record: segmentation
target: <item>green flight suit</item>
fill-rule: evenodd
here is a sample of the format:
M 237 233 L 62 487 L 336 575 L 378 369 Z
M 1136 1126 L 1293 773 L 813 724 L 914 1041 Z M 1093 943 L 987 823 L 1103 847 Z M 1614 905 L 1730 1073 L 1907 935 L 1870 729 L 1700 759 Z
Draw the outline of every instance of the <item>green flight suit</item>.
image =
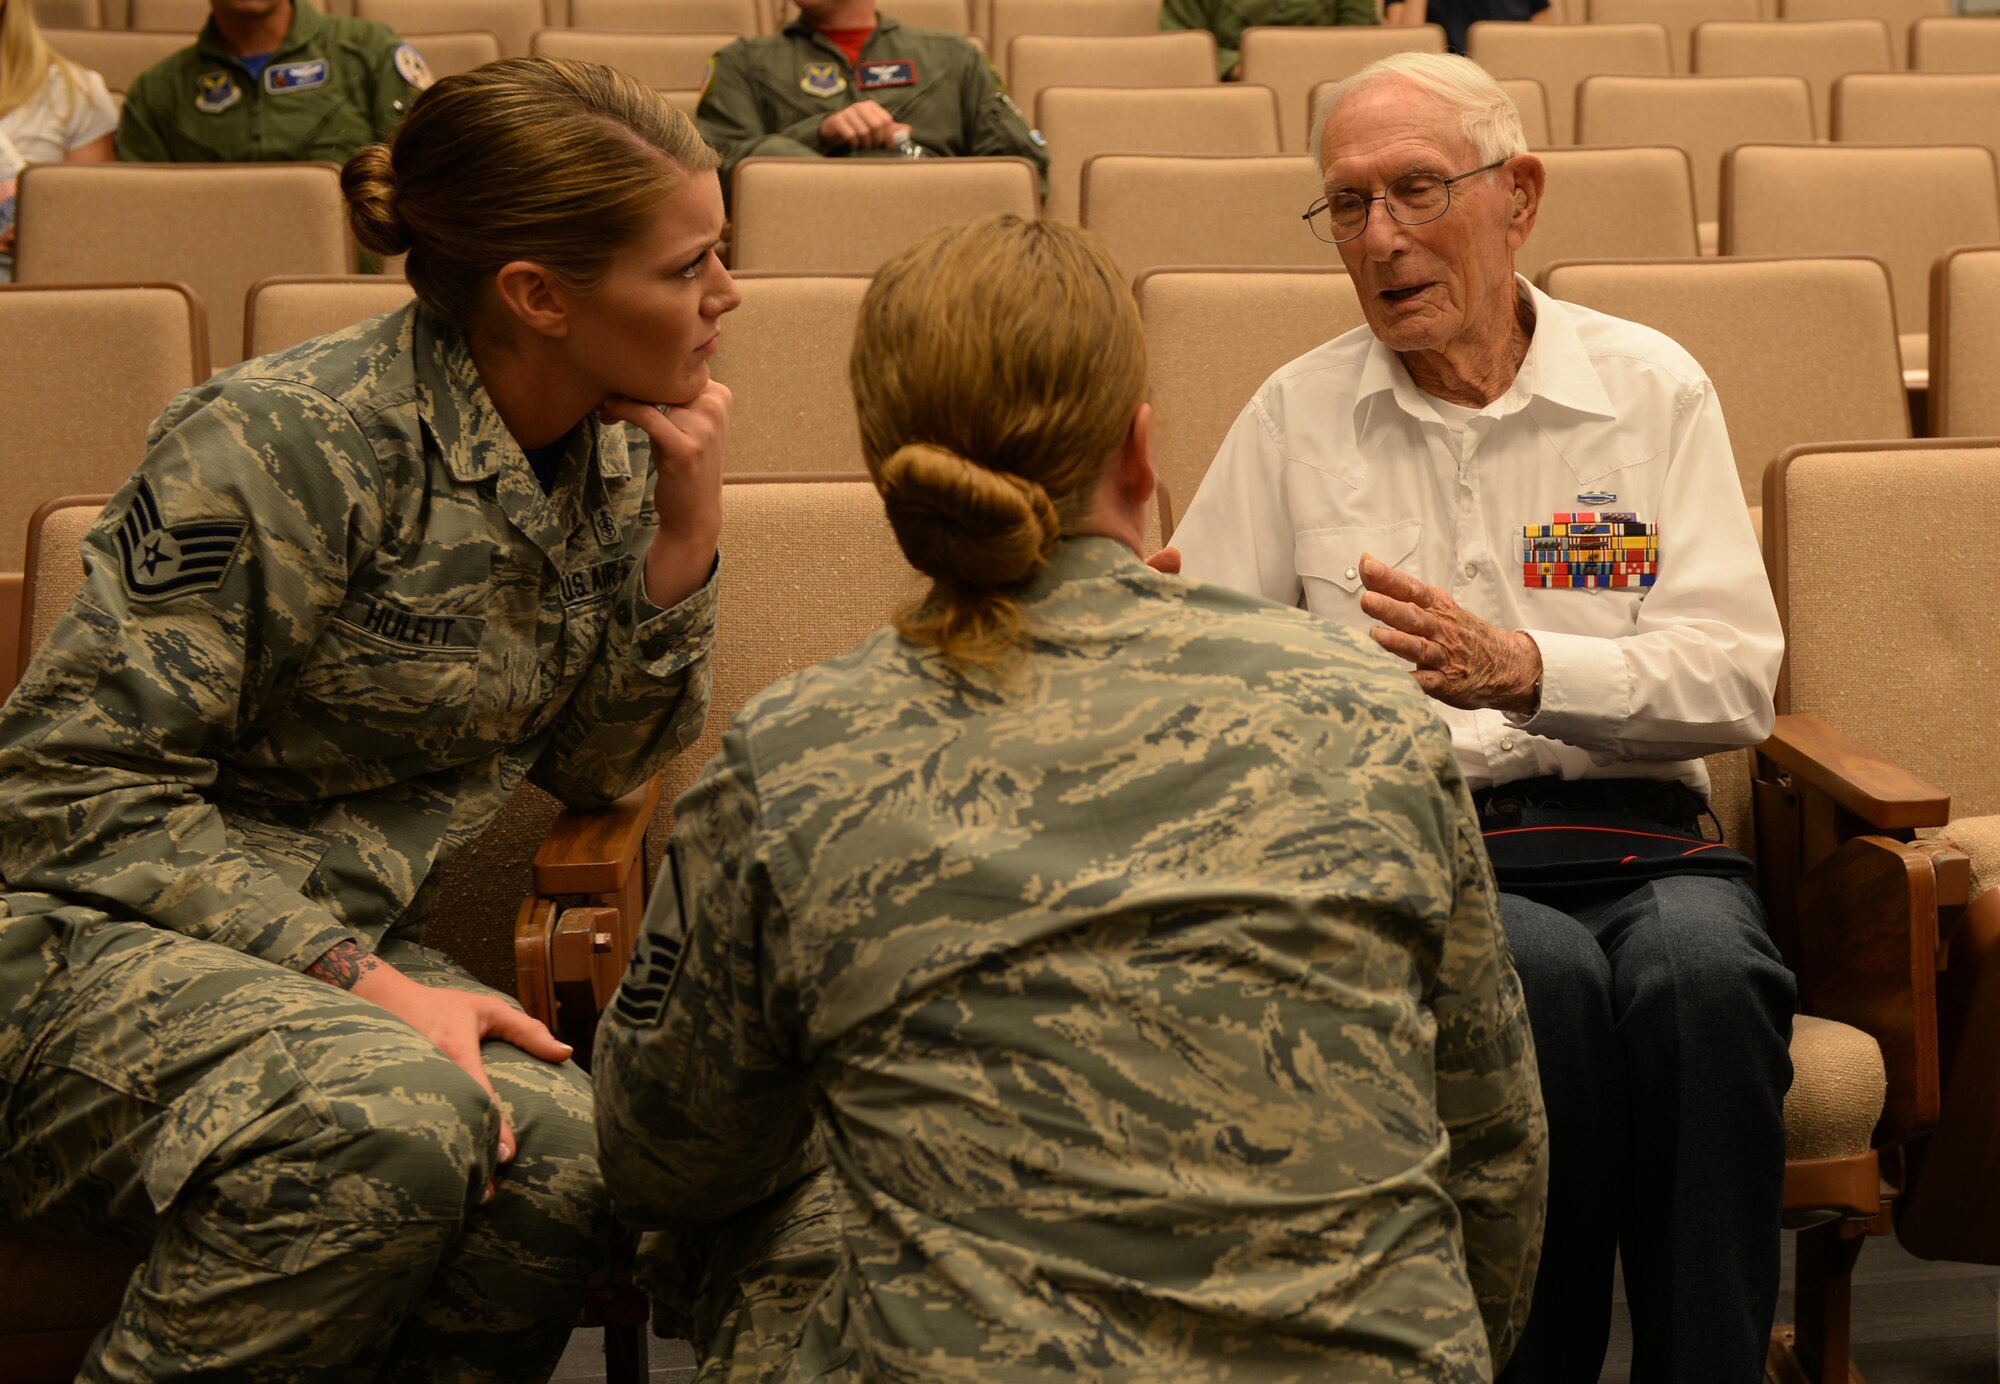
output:
M 1240 38 L 1246 28 L 1268 26 L 1360 26 L 1380 24 L 1373 0 L 1162 0 L 1159 26 L 1164 30 L 1206 30 L 1214 36 L 1217 45 L 1218 73 L 1226 77 L 1240 61 Z
M 417 51 L 380 22 L 320 14 L 305 0 L 294 0 L 294 18 L 286 37 L 259 78 L 226 48 L 211 18 L 193 44 L 143 72 L 127 93 L 116 138 L 120 160 L 159 162 L 342 162 L 363 146 L 388 140 L 418 95 L 433 79 Z
M 1045 181 L 1048 160 L 1043 141 L 1005 92 L 985 57 L 960 34 L 906 27 L 884 15 L 853 66 L 838 46 L 798 19 L 778 35 L 739 39 L 717 52 L 697 111 L 700 133 L 722 154 L 725 190 L 735 163 L 750 156 L 900 156 L 896 149 L 822 146 L 818 127 L 827 115 L 863 100 L 877 101 L 899 122 L 910 125 L 912 142 L 934 156 L 1021 156 L 1033 161 Z

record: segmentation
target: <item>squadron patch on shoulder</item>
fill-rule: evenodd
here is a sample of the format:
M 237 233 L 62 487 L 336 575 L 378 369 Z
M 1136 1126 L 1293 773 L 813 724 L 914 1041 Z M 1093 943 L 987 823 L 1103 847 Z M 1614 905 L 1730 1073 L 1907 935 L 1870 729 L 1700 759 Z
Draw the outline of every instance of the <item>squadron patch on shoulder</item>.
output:
M 217 114 L 230 108 L 241 100 L 243 90 L 228 71 L 216 71 L 202 74 L 198 77 L 196 106 L 199 111 L 206 114 Z
M 420 92 L 428 89 L 434 82 L 434 77 L 418 50 L 408 43 L 403 43 L 394 51 L 393 62 L 398 73 L 411 86 Z
M 646 922 L 635 948 L 633 957 L 612 1003 L 621 1018 L 635 1027 L 650 1028 L 659 1023 L 684 953 L 685 922 L 680 913 L 677 857 L 670 846 L 664 868 L 651 896 Z
M 329 81 L 330 69 L 327 59 L 315 58 L 280 64 L 276 62 L 265 69 L 262 81 L 264 92 L 271 94 L 281 94 L 324 86 Z
M 715 62 L 713 56 L 706 60 L 703 79 L 701 85 L 697 103 L 706 98 L 713 83 L 715 75 Z
M 805 63 L 800 85 L 807 94 L 823 98 L 830 98 L 842 94 L 848 87 L 837 63 L 829 61 L 813 61 Z
M 218 589 L 229 572 L 248 526 L 241 521 L 217 519 L 197 519 L 170 526 L 164 524 L 148 480 L 139 481 L 129 508 L 116 532 L 123 581 L 130 595 L 140 600 L 155 600 L 187 593 Z

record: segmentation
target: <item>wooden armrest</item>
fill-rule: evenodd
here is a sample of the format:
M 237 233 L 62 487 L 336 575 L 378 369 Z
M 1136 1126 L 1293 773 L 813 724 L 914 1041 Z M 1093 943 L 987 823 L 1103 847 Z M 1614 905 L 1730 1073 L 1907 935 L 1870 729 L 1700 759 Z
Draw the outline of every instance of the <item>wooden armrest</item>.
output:
M 1770 739 L 1758 748 L 1758 755 L 1790 775 L 1797 784 L 1815 789 L 1833 800 L 1835 804 L 1879 832 L 1942 826 L 1949 818 L 1950 796 L 1862 743 L 1808 714 L 1779 716 Z
M 661 795 L 661 781 L 658 775 L 605 808 L 589 810 L 568 809 L 556 818 L 533 860 L 533 876 L 536 893 L 546 895 L 610 895 L 627 889 L 631 871 L 643 861 L 643 840 Z

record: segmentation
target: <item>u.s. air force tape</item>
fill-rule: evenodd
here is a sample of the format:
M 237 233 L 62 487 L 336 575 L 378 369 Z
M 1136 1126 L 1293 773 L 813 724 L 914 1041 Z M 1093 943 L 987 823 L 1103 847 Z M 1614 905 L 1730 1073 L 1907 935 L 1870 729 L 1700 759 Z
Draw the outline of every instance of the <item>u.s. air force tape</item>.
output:
M 677 856 L 670 846 L 665 864 L 650 896 L 646 919 L 631 964 L 613 1000 L 613 1009 L 625 1023 L 639 1029 L 658 1025 L 684 952 L 686 920 L 681 914 Z
M 121 558 L 121 575 L 129 593 L 137 599 L 153 600 L 220 587 L 234 561 L 248 526 L 239 520 L 196 519 L 169 526 L 165 524 L 148 481 L 141 478 L 115 535 Z

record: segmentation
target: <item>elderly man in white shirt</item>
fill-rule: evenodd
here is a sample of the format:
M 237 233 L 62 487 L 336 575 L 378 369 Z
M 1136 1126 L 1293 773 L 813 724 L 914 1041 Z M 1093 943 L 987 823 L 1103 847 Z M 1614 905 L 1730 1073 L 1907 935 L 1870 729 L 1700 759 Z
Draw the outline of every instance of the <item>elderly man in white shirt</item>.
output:
M 1609 1332 L 1613 1251 L 1621 1247 L 1635 1340 L 1634 1384 L 1757 1384 L 1776 1304 L 1792 982 L 1728 856 L 1696 842 L 1708 784 L 1700 755 L 1758 742 L 1769 732 L 1783 640 L 1713 387 L 1691 356 L 1656 331 L 1547 298 L 1512 269 L 1533 226 L 1545 179 L 1505 92 L 1464 58 L 1408 53 L 1379 62 L 1328 93 L 1313 127 L 1327 195 L 1309 214 L 1350 272 L 1368 323 L 1279 369 L 1236 420 L 1173 539 L 1188 575 L 1296 604 L 1369 633 L 1435 699 L 1480 808 L 1500 879 L 1503 918 L 1528 1001 L 1552 1135 L 1550 1213 L 1530 1324 L 1503 1378 L 1526 1384 L 1596 1384 Z

